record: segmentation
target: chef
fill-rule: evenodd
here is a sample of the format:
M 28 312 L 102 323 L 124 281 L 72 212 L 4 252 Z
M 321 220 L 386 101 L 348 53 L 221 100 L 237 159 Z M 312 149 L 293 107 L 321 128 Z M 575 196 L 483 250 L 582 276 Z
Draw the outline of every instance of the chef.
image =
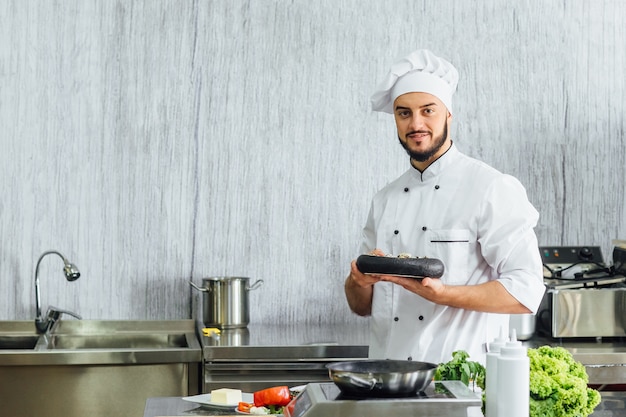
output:
M 388 275 L 366 275 L 360 272 L 354 260 L 345 283 L 346 298 L 352 311 L 361 316 L 371 316 L 370 357 L 374 359 L 399 359 L 440 363 L 450 361 L 455 350 L 466 350 L 472 360 L 484 363 L 484 344 L 499 336 L 501 330 L 508 334 L 509 314 L 536 313 L 544 292 L 543 269 L 534 228 L 538 220 L 538 213 L 528 200 L 525 189 L 518 180 L 462 153 L 449 134 L 453 116 L 452 97 L 458 83 L 458 72 L 452 64 L 427 50 L 418 50 L 395 63 L 371 98 L 372 110 L 393 114 L 400 143 L 409 156 L 409 167 L 402 175 L 374 195 L 364 230 L 360 252 L 391 256 L 402 254 L 441 259 L 445 265 L 445 274 L 439 279 L 426 277 L 422 280 Z

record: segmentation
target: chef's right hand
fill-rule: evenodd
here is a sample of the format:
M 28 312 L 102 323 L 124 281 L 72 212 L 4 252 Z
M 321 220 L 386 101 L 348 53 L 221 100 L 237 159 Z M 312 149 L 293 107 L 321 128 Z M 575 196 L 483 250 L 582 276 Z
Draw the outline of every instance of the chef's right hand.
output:
M 356 265 L 356 260 L 351 261 L 351 268 L 350 279 L 353 283 L 355 285 L 362 288 L 370 287 L 379 281 L 380 281 L 380 277 L 378 275 L 374 275 L 364 274 L 359 271 Z

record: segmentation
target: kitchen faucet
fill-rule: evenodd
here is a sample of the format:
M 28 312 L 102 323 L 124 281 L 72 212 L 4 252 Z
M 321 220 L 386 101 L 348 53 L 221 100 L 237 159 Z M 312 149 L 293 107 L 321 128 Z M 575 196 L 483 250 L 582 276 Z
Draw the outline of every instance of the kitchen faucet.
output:
M 48 306 L 47 317 L 43 318 L 41 310 L 40 292 L 39 285 L 39 267 L 40 263 L 45 256 L 51 254 L 56 254 L 63 260 L 64 264 L 63 271 L 67 281 L 71 282 L 76 280 L 80 277 L 80 273 L 76 266 L 68 261 L 63 255 L 56 251 L 52 250 L 43 253 L 40 257 L 36 265 L 35 278 L 36 308 L 36 315 L 35 322 L 36 328 L 39 333 L 48 333 L 63 313 L 70 315 L 80 320 L 82 316 L 67 310 L 63 310 L 52 306 Z

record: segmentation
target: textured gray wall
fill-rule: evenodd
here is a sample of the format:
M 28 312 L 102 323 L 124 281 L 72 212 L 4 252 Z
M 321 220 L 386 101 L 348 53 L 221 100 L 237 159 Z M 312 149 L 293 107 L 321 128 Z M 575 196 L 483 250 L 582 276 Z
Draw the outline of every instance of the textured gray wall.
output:
M 34 269 L 38 256 L 47 249 L 58 249 L 79 266 L 84 276 L 73 284 L 63 281 L 60 260 L 49 257 L 42 262 L 42 302 L 81 312 L 85 318 L 166 319 L 192 317 L 200 297 L 186 282 L 216 275 L 241 275 L 266 281 L 262 287 L 250 293 L 252 321 L 356 322 L 346 307 L 341 285 L 356 251 L 372 194 L 407 168 L 407 158 L 397 143 L 392 117 L 370 112 L 369 96 L 394 59 L 423 46 L 451 60 L 461 71 L 452 136 L 462 150 L 520 178 L 541 215 L 537 233 L 542 245 L 599 245 L 609 257 L 613 238 L 626 238 L 625 168 L 626 150 L 625 126 L 626 2 L 619 0 L 576 1 L 398 1 L 366 0 L 220 1 L 0 0 L 0 236 L 0 319 L 34 318 Z

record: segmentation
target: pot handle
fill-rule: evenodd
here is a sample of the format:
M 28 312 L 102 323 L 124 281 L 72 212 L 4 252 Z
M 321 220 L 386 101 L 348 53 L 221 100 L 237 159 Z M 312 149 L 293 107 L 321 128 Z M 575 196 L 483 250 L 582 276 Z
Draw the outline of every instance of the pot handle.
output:
M 260 286 L 261 286 L 264 281 L 262 279 L 258 279 L 260 280 L 255 281 L 252 285 L 246 288 L 246 290 L 250 291 L 256 289 Z
M 353 386 L 366 389 L 371 390 L 375 387 L 378 381 L 375 377 L 367 378 L 362 378 L 352 374 L 348 373 L 337 373 L 333 376 L 338 379 L 348 383 Z
M 189 284 L 194 288 L 199 291 L 204 292 L 210 292 L 210 290 L 206 288 L 200 287 L 199 287 L 191 281 L 189 281 Z

